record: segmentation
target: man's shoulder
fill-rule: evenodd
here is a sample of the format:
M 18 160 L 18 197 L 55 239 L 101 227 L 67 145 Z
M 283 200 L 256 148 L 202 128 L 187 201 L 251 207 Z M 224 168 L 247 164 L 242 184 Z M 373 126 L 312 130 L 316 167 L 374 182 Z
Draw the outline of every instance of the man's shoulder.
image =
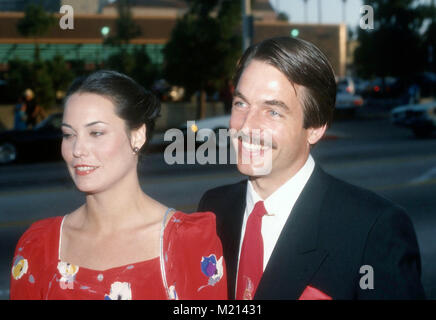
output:
M 367 206 L 386 207 L 394 207 L 400 210 L 400 207 L 389 199 L 369 189 L 343 180 L 326 173 L 325 174 L 327 175 L 330 185 L 329 191 L 331 195 L 336 195 L 341 198 L 344 205 L 352 205 L 357 203 L 360 205 L 367 207 Z
M 213 196 L 214 198 L 219 197 L 226 197 L 226 196 L 244 191 L 246 187 L 247 180 L 242 180 L 236 183 L 219 186 L 208 190 L 205 192 L 203 197 Z
M 324 172 L 328 186 L 324 204 L 331 209 L 326 211 L 332 214 L 342 216 L 343 221 L 356 221 L 363 225 L 365 224 L 365 221 L 371 225 L 377 221 L 380 217 L 395 216 L 408 216 L 405 209 L 382 195 L 371 190 L 345 181 Z
M 198 211 L 213 211 L 226 206 L 230 203 L 234 203 L 239 202 L 243 199 L 245 199 L 246 186 L 247 180 L 243 180 L 236 183 L 220 186 L 207 190 L 203 195 L 199 203 Z

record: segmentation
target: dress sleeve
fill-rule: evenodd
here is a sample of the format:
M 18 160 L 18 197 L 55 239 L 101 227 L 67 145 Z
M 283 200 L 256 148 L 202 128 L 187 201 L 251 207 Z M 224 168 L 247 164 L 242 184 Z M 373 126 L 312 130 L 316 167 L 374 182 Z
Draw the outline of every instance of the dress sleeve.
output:
M 44 267 L 47 253 L 44 249 L 45 237 L 47 230 L 48 223 L 50 223 L 52 219 L 47 219 L 35 223 L 22 235 L 17 244 L 14 255 L 11 268 L 10 289 L 10 300 L 37 300 L 42 299 L 41 283 L 43 275 L 41 271 Z
M 220 300 L 227 299 L 227 278 L 226 269 L 221 242 L 216 233 L 216 228 L 215 215 L 211 212 L 200 212 L 202 213 L 184 214 L 175 214 L 171 219 L 171 228 L 168 239 L 167 274 L 170 298 L 188 300 Z

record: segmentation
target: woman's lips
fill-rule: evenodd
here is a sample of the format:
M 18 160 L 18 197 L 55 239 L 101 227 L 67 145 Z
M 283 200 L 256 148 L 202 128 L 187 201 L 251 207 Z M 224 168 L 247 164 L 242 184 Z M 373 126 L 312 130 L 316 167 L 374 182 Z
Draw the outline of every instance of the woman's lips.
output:
M 95 171 L 98 167 L 94 166 L 84 165 L 76 165 L 78 166 L 74 166 L 75 172 L 76 175 L 83 176 L 87 175 Z

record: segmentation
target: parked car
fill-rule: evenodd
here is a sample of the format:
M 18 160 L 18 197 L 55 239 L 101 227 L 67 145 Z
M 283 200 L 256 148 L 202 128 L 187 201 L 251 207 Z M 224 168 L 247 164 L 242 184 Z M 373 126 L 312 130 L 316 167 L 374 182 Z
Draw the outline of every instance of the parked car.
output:
M 344 78 L 340 78 L 337 83 L 337 91 L 340 92 L 346 92 L 351 94 L 355 94 L 356 90 L 355 85 L 355 81 L 353 78 L 349 77 L 342 77 Z
M 391 121 L 394 125 L 406 127 L 412 129 L 415 136 L 420 137 L 427 137 L 431 135 L 436 128 L 436 100 L 431 102 L 422 104 L 411 104 L 407 105 L 399 106 L 391 111 Z
M 381 78 L 377 78 L 373 80 L 366 82 L 366 87 L 362 88 L 360 94 L 365 98 L 391 98 L 400 94 L 396 88 L 397 79 L 392 77 L 385 77 L 384 80 Z
M 352 111 L 354 112 L 357 108 L 363 106 L 364 102 L 363 98 L 359 95 L 353 94 L 346 92 L 337 92 L 336 99 L 336 106 L 335 106 L 337 110 Z
M 62 113 L 54 113 L 49 116 L 32 129 L 26 130 L 11 130 L 0 132 L 0 164 L 6 164 L 20 162 L 31 162 L 44 161 L 61 160 L 61 149 L 62 133 L 60 128 L 62 120 Z
M 187 125 L 187 121 L 179 126 L 179 129 L 183 131 L 186 140 L 187 135 L 189 131 L 196 139 L 199 133 L 202 135 L 198 137 L 199 141 L 196 141 L 196 145 L 201 144 L 210 139 L 213 134 L 218 139 L 220 129 L 229 129 L 230 115 L 216 116 L 198 120 L 193 121 L 188 128 Z

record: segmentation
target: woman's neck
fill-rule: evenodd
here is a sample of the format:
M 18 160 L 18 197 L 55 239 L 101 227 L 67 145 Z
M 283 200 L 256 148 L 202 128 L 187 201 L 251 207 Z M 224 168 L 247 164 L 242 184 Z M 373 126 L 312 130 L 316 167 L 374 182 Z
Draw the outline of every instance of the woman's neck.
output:
M 83 215 L 80 223 L 82 228 L 100 234 L 104 234 L 116 232 L 122 230 L 127 230 L 136 226 L 153 223 L 161 219 L 162 211 L 165 212 L 165 207 L 155 200 L 146 195 L 140 187 L 138 179 L 127 177 L 111 188 L 101 192 L 93 194 L 86 195 L 86 203 L 83 207 Z

